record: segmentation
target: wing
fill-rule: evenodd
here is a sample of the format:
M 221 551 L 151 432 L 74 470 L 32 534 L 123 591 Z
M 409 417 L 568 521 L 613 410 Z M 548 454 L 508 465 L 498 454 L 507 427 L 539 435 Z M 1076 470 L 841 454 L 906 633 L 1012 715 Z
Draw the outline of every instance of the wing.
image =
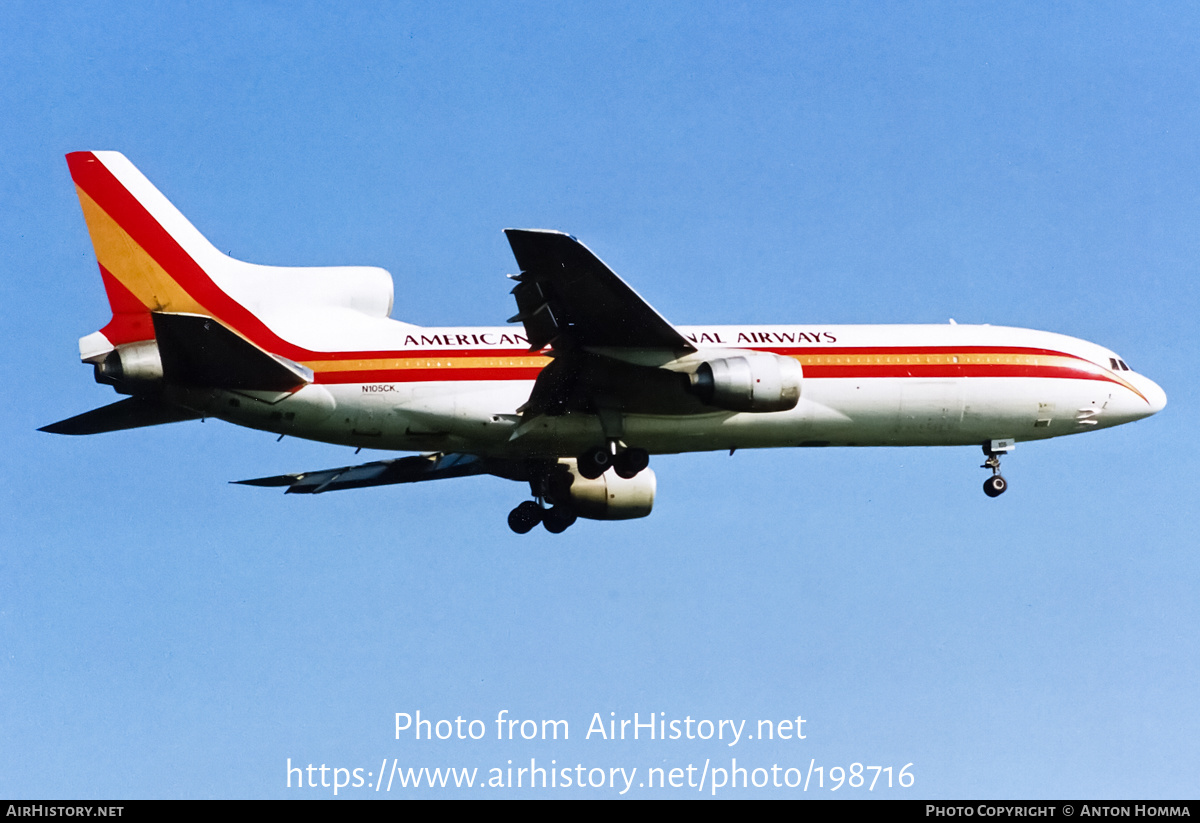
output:
M 519 313 L 508 322 L 523 322 L 532 349 L 540 349 L 552 344 L 559 349 L 568 344 L 578 348 L 616 348 L 667 349 L 683 354 L 696 348 L 616 274 L 574 237 L 555 231 L 506 229 L 505 233 L 521 271 L 515 278 L 519 283 L 513 290 Z
M 233 482 L 240 484 L 273 487 L 287 487 L 286 493 L 315 493 L 365 487 L 416 482 L 484 474 L 503 474 L 482 458 L 472 455 L 452 453 L 425 455 L 379 461 L 355 466 L 253 479 Z
M 554 231 L 507 229 L 506 234 L 521 270 L 513 291 L 519 311 L 509 322 L 523 322 L 532 350 L 550 346 L 554 361 L 542 370 L 527 402 L 521 409 L 526 424 L 542 413 L 553 416 L 574 412 L 599 415 L 607 430 L 619 431 L 616 413 L 638 411 L 649 413 L 689 413 L 696 404 L 677 374 L 656 367 L 697 350 L 693 345 L 593 253 L 573 237 Z M 513 438 L 527 429 L 520 427 Z

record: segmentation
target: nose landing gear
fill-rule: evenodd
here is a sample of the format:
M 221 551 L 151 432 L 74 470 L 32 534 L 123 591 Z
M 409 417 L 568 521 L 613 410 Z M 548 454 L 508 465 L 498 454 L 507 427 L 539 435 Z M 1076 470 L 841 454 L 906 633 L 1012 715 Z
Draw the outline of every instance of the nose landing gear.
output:
M 983 484 L 984 493 L 989 497 L 996 498 L 1007 490 L 1008 484 L 1006 480 L 1000 473 L 1000 462 L 999 455 L 1009 452 L 1015 447 L 1015 441 L 1011 439 L 1003 440 L 993 440 L 983 445 L 983 452 L 987 457 L 981 468 L 991 469 L 993 473 Z

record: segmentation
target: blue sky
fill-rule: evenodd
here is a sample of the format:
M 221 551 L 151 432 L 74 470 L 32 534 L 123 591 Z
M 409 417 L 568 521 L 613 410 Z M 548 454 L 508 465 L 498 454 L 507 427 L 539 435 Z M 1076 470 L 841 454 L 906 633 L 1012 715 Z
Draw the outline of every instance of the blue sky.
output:
M 639 789 L 648 767 L 839 767 L 912 765 L 912 788 L 737 789 L 723 796 L 1195 797 L 1200 756 L 1197 495 L 1186 410 L 1195 405 L 1200 214 L 1199 17 L 1189 4 L 352 4 L 45 5 L 9 2 L 1 13 L 0 295 L 5 311 L 7 472 L 0 498 L 0 795 L 14 797 L 326 797 L 332 790 L 287 788 L 287 762 L 378 771 L 380 765 L 478 767 L 639 768 L 631 796 L 692 797 L 696 788 Z M 77 361 L 76 340 L 109 319 L 96 266 L 63 155 L 82 148 L 121 150 L 222 250 L 260 264 L 385 266 L 396 277 L 395 317 L 424 325 L 496 325 L 512 314 L 505 226 L 553 228 L 576 234 L 675 323 L 994 323 L 1058 331 L 1107 345 L 1164 387 L 1171 402 L 1160 416 L 1121 429 L 1021 446 L 1004 461 L 1009 493 L 985 499 L 978 449 L 769 451 L 659 457 L 656 512 L 641 522 L 580 522 L 563 536 L 510 534 L 503 519 L 525 490 L 490 477 L 304 498 L 225 481 L 349 463 L 352 451 L 203 422 L 84 438 L 54 437 L 34 429 L 114 399 Z M 805 718 L 805 740 L 611 741 L 583 739 L 594 714 L 721 720 Z M 485 740 L 395 740 L 395 712 L 488 722 Z M 613 788 L 408 790 L 350 790 L 346 796 L 615 796 Z M 568 719 L 570 741 L 496 741 L 494 718 L 503 709 L 513 718 Z

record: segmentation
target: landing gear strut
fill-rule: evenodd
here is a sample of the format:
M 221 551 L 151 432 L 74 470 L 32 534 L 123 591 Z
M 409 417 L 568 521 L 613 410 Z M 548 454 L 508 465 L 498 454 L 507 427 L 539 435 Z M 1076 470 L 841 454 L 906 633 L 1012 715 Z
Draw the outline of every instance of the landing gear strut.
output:
M 1008 484 L 1006 480 L 1000 473 L 1000 462 L 999 455 L 1012 450 L 1015 446 L 1015 442 L 1010 439 L 1007 440 L 994 440 L 984 444 L 982 449 L 987 458 L 981 468 L 991 469 L 993 474 L 983 484 L 984 493 L 988 496 L 994 498 L 1002 494 L 1007 490 Z

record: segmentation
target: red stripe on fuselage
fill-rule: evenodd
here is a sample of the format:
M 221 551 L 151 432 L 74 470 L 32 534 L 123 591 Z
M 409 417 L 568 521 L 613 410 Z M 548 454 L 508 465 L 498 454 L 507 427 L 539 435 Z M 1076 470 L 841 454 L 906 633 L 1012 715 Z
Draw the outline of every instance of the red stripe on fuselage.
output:
M 1017 377 L 1098 380 L 1125 385 L 1101 367 L 1077 356 L 1046 349 L 968 347 L 856 348 L 837 349 L 823 348 L 818 349 L 788 350 L 792 356 L 862 356 L 902 358 L 919 354 L 1028 355 L 1069 359 L 1072 364 L 972 363 L 854 363 L 848 364 L 808 363 L 803 366 L 806 379 L 952 378 Z M 406 382 L 505 380 L 535 379 L 541 368 L 523 365 L 486 367 L 390 368 L 355 370 L 328 369 L 317 373 L 317 382 L 327 383 Z M 518 356 L 511 350 L 474 350 L 425 350 L 379 353 L 357 359 L 376 360 L 453 359 L 466 356 L 503 358 Z
M 872 378 L 948 378 L 971 377 L 1022 377 L 1104 380 L 1116 381 L 1106 374 L 1073 367 L 1012 364 L 983 364 L 967 365 L 945 364 L 934 365 L 873 364 L 869 365 L 805 365 L 804 370 L 805 379 Z
M 511 348 L 505 349 L 414 349 L 394 350 L 317 352 L 313 354 L 313 359 L 328 360 L 348 360 L 429 359 L 450 359 L 458 357 L 516 358 L 549 357 L 547 351 L 530 351 L 526 348 Z
M 1063 367 L 990 365 L 992 366 L 962 367 L 955 372 L 939 367 L 865 366 L 861 367 L 805 367 L 805 379 L 951 378 L 1014 377 L 1081 379 L 1117 382 L 1107 375 Z M 534 380 L 542 369 L 523 367 L 473 368 L 407 368 L 349 371 L 322 371 L 316 373 L 316 382 L 327 384 L 366 383 L 451 382 Z
M 449 368 L 437 368 L 389 369 L 352 371 L 324 371 L 316 373 L 315 382 L 325 384 L 396 383 L 417 382 L 450 382 L 535 380 L 542 368 L 518 367 L 478 368 Z
M 1010 354 L 1066 357 L 1086 363 L 1091 363 L 1080 356 L 1050 349 L 1016 346 L 964 346 L 943 345 L 939 346 L 848 346 L 792 347 L 778 346 L 764 347 L 748 346 L 745 350 L 773 353 L 784 356 L 856 356 L 860 355 L 879 356 L 951 355 L 968 354 Z M 700 350 L 705 353 L 712 352 L 716 357 L 722 349 L 714 348 Z M 736 356 L 736 349 L 730 354 Z

